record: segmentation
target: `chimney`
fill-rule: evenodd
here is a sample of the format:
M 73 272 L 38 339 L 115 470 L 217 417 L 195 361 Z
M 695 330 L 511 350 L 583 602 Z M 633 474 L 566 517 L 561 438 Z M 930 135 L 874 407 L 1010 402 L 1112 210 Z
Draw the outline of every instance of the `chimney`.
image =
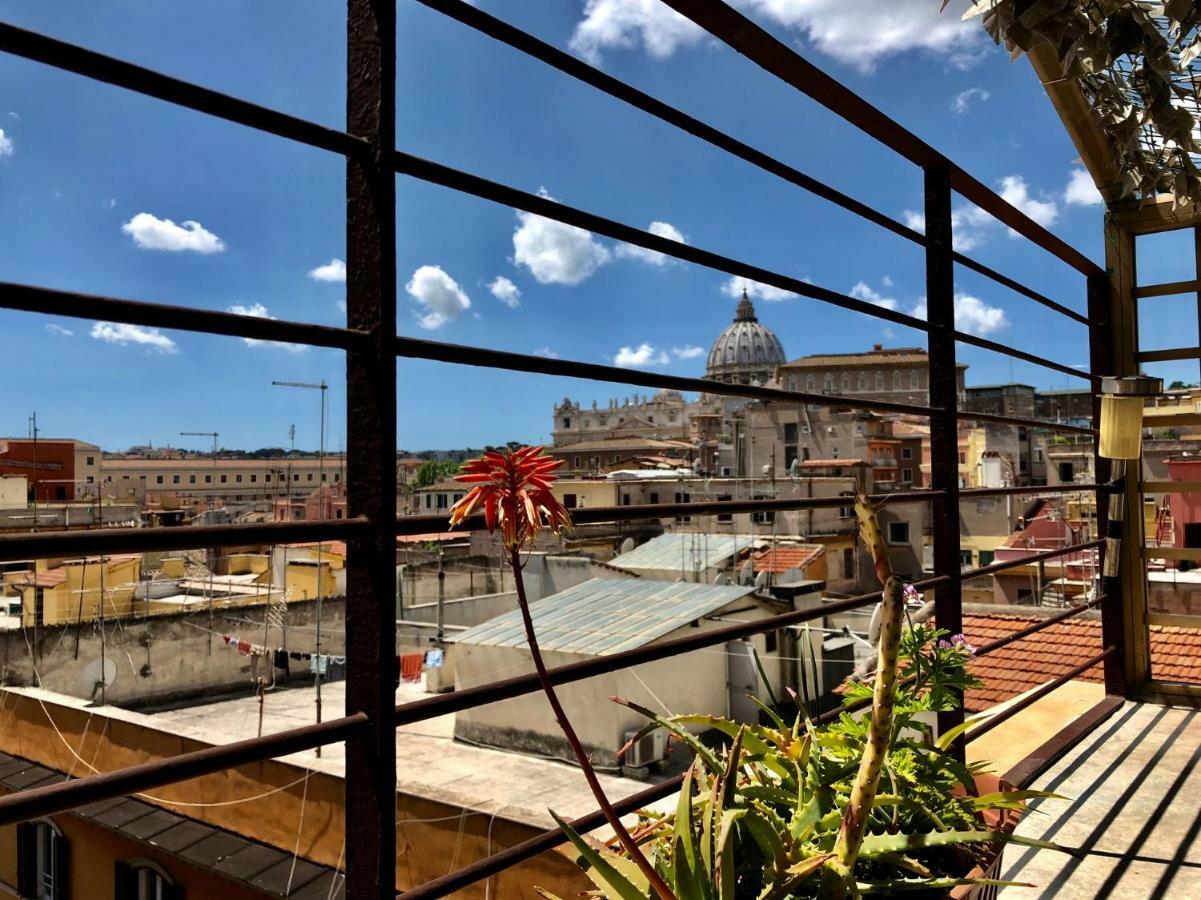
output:
M 873 345 L 873 351 L 882 351 L 883 349 L 883 345 L 879 343 L 877 343 Z

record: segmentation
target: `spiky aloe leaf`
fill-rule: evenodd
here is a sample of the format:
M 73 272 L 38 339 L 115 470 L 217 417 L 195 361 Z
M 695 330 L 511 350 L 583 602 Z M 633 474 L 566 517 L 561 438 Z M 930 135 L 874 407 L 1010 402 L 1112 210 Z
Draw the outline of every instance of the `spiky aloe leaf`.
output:
M 802 860 L 791 866 L 779 880 L 769 885 L 762 891 L 757 900 L 782 900 L 795 892 L 803 883 L 817 874 L 833 855 L 832 853 L 823 853 Z
M 999 707 L 965 718 L 964 721 L 942 733 L 934 745 L 941 750 L 947 751 L 956 739 L 973 727 L 989 719 L 999 711 Z
M 982 878 L 921 878 L 919 879 L 900 879 L 865 882 L 858 882 L 856 886 L 860 894 L 881 894 L 888 895 L 899 892 L 926 890 L 943 890 L 962 885 L 989 885 L 1003 887 L 1035 887 L 1030 883 Z
M 664 717 L 647 708 L 626 699 L 613 697 L 612 700 L 637 712 L 672 733 L 693 750 L 695 754 L 703 759 L 711 771 L 718 772 L 725 771 L 716 754 L 687 729 L 677 722 L 675 717 L 671 718 Z
M 544 900 L 563 900 L 557 895 L 553 894 L 546 890 L 536 886 L 532 888 L 538 896 Z
M 736 823 L 746 815 L 747 810 L 743 808 L 737 809 L 726 809 L 722 815 L 716 849 L 717 864 L 714 874 L 714 885 L 716 889 L 716 895 L 719 900 L 735 900 L 735 843 L 732 838 Z
M 860 858 L 873 858 L 881 854 L 904 852 L 934 847 L 973 843 L 1010 843 L 1055 850 L 1077 856 L 1079 851 L 1050 842 L 1014 834 L 999 830 L 959 830 L 927 833 L 866 835 L 860 850 Z
M 902 854 L 885 854 L 875 858 L 875 862 L 889 864 L 912 872 L 924 878 L 934 877 L 930 869 L 917 860 Z
M 799 801 L 789 826 L 789 833 L 795 840 L 802 841 L 807 839 L 821 817 L 821 802 L 819 797 L 815 794 L 802 804 Z
M 770 680 L 767 676 L 756 648 L 751 644 L 751 654 L 771 704 L 773 707 L 779 705 Z M 779 722 L 779 727 L 783 729 L 785 727 L 782 721 L 775 714 L 773 710 L 768 712 Z
M 675 877 L 674 888 L 681 899 L 709 900 L 708 881 L 699 862 L 694 833 L 693 806 L 693 784 L 698 764 L 695 760 L 684 777 L 678 801 L 672 838 L 672 870 Z
M 781 871 L 787 859 L 791 842 L 787 840 L 788 832 L 779 828 L 758 810 L 747 810 L 743 820 L 743 825 L 766 859 L 771 860 L 776 871 Z
M 993 808 L 1000 809 L 1022 809 L 1026 800 L 1043 798 L 1048 799 L 1068 799 L 1061 795 L 1051 792 L 1035 790 L 1014 790 L 994 792 L 976 797 L 966 798 L 978 810 Z
M 644 875 L 642 887 L 633 882 L 614 865 L 612 855 L 600 853 L 585 841 L 568 822 L 556 814 L 553 810 L 549 810 L 552 817 L 582 857 L 588 862 L 590 867 L 586 873 L 609 900 L 647 900 L 650 889 Z

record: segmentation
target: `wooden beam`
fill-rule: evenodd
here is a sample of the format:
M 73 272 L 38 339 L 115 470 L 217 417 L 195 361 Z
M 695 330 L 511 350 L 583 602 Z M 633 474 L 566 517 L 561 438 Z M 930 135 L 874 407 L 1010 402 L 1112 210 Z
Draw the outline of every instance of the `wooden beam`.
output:
M 1191 293 L 1201 289 L 1201 281 L 1192 280 L 1136 287 L 1133 295 L 1138 298 L 1168 296 Z
M 1176 199 L 1171 195 L 1159 195 L 1152 200 L 1140 201 L 1136 198 L 1129 198 L 1110 205 L 1109 216 L 1115 224 L 1130 230 L 1133 235 L 1144 235 L 1193 226 L 1201 222 L 1201 205 L 1187 204 L 1176 206 Z

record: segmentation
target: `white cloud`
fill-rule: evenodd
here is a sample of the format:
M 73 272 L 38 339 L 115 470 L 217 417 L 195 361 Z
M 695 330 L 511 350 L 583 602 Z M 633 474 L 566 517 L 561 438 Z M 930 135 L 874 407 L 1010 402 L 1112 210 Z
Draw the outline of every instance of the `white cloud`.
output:
M 881 284 L 885 287 L 892 287 L 894 282 L 890 276 L 884 275 L 881 280 Z
M 796 32 L 817 50 L 864 73 L 872 72 L 883 59 L 918 48 L 945 57 L 951 64 L 964 69 L 978 60 L 986 43 L 978 22 L 962 22 L 960 15 L 967 6 L 966 0 L 956 0 L 940 15 L 939 4 L 931 0 L 791 0 L 732 0 L 732 5 Z M 657 0 L 588 0 L 570 43 L 571 49 L 595 64 L 604 50 L 644 47 L 651 57 L 663 60 L 678 48 L 694 45 L 706 36 L 698 27 Z
M 664 365 L 670 362 L 670 358 L 666 352 L 656 350 L 648 343 L 642 342 L 636 349 L 628 346 L 622 346 L 614 358 L 615 366 L 630 368 L 635 367 L 647 367 L 655 365 Z
M 471 301 L 455 280 L 438 266 L 424 265 L 416 269 L 406 286 L 406 292 L 425 308 L 425 313 L 416 315 L 420 326 L 430 330 L 439 328 L 458 317 L 462 313 L 471 307 Z
M 631 258 L 657 266 L 663 266 L 675 260 L 666 254 L 631 244 L 619 244 L 616 249 L 616 254 L 620 257 Z M 654 220 L 646 230 L 652 234 L 687 245 L 687 239 L 679 230 L 669 223 Z
M 1054 199 L 1037 200 L 1030 195 L 1028 186 L 1021 175 L 1011 175 L 1002 179 L 999 192 L 1000 196 L 1043 227 L 1050 227 L 1058 218 L 1058 206 Z M 1017 233 L 1010 230 L 1010 237 L 1018 237 Z
M 797 296 L 795 293 L 755 281 L 733 276 L 721 284 L 721 290 L 725 295 L 735 298 L 741 298 L 744 287 L 750 298 L 767 302 L 775 302 L 791 299 Z
M 104 208 L 111 209 L 115 208 L 117 204 L 116 198 L 110 198 L 103 203 Z
M 895 298 L 883 296 L 864 282 L 859 280 L 849 291 L 849 295 L 854 298 L 866 301 L 880 307 L 891 310 L 897 310 L 898 302 Z M 890 279 L 885 280 L 891 285 Z
M 980 336 L 984 336 L 1008 327 L 1009 322 L 1003 309 L 989 305 L 978 298 L 957 290 L 954 300 L 954 313 L 956 330 Z M 927 318 L 927 300 L 923 297 L 915 305 L 912 311 L 913 316 L 923 320 Z
M 978 87 L 972 87 L 957 94 L 951 103 L 951 109 L 954 113 L 962 115 L 970 111 L 975 102 L 984 102 L 991 98 L 991 94 L 988 90 Z
M 602 50 L 632 48 L 642 45 L 653 58 L 666 59 L 679 47 L 695 44 L 704 37 L 705 32 L 689 20 L 658 0 L 587 0 L 584 9 L 584 17 L 577 25 L 569 43 L 569 48 L 593 64 L 599 64 Z
M 1069 205 L 1079 205 L 1083 206 L 1098 205 L 1103 204 L 1103 198 L 1091 176 L 1087 170 L 1082 168 L 1073 168 L 1063 197 L 1064 202 Z
M 344 283 L 347 277 L 345 264 L 343 260 L 334 257 L 328 263 L 315 267 L 308 272 L 308 276 L 315 281 Z
M 57 324 L 53 323 L 47 323 L 44 327 L 46 331 L 57 336 L 70 337 L 74 335 L 73 331 Z
M 488 286 L 489 291 L 500 301 L 511 308 L 516 308 L 520 306 L 520 300 L 521 292 L 511 280 L 503 276 L 497 276 Z
M 304 352 L 309 348 L 305 345 L 288 342 L 272 341 L 250 338 L 242 338 L 247 347 L 271 346 L 278 347 L 294 353 Z M 231 313 L 258 318 L 273 319 L 277 317 L 269 315 L 267 308 L 262 303 L 256 303 L 250 306 L 238 305 L 229 306 L 227 311 Z
M 534 355 L 544 357 L 550 359 L 558 359 L 560 358 L 559 354 L 548 346 L 543 346 L 533 351 Z
M 0 157 L 8 156 L 12 156 L 14 151 L 14 146 L 12 140 L 8 137 L 6 135 L 3 129 L 0 129 Z
M 136 245 L 143 249 L 161 250 L 174 252 L 191 251 L 203 254 L 222 252 L 226 247 L 219 237 L 206 229 L 198 222 L 188 219 L 180 225 L 169 219 L 160 219 L 149 213 L 143 212 L 136 215 L 128 222 L 122 225 L 122 231 L 132 236 Z
M 705 352 L 702 347 L 690 345 L 684 345 L 686 346 L 673 348 L 671 352 L 677 359 L 692 359 L 702 356 Z
M 576 285 L 590 276 L 610 259 L 610 251 L 586 230 L 521 211 L 516 214 L 519 224 L 513 235 L 514 263 L 527 268 L 539 283 Z M 543 187 L 539 189 L 539 196 L 554 200 Z
M 138 345 L 147 347 L 164 354 L 173 354 L 179 352 L 177 346 L 173 340 L 160 332 L 158 328 L 121 323 L 101 322 L 94 323 L 90 333 L 93 338 L 112 344 L 124 346 L 129 345 Z
M 15 111 L 9 111 L 8 115 L 15 121 L 21 121 L 21 116 Z

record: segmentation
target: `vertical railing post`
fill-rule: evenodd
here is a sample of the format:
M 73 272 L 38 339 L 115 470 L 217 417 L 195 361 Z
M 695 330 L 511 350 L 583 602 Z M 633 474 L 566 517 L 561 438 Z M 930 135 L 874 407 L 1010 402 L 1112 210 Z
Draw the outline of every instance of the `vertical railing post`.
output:
M 1103 647 L 1115 647 L 1118 651 L 1106 658 L 1104 665 L 1104 681 L 1107 695 L 1124 697 L 1126 693 L 1124 650 L 1123 596 L 1120 578 L 1106 579 L 1102 577 L 1105 553 L 1103 547 L 1098 553 L 1097 580 L 1096 589 L 1104 591 L 1105 596 L 1101 606 Z M 1102 376 L 1114 374 L 1110 302 L 1110 282 L 1108 274 L 1089 276 L 1087 283 L 1087 308 L 1089 323 L 1090 372 Z M 1096 492 L 1096 506 L 1097 538 L 1105 538 L 1108 530 L 1109 493 L 1103 489 Z M 1094 458 L 1095 483 L 1107 484 L 1111 477 L 1111 463 L 1097 453 Z M 1099 380 L 1092 383 L 1093 425 L 1099 429 L 1101 400 Z M 1099 450 L 1099 438 L 1094 445 Z
M 943 163 L 927 167 L 924 174 L 924 195 L 926 227 L 926 288 L 928 317 L 929 385 L 930 405 L 938 410 L 930 418 L 930 432 L 932 488 L 943 492 L 945 496 L 931 506 L 934 573 L 948 577 L 949 581 L 935 590 L 935 617 L 938 627 L 954 633 L 962 633 L 958 445 L 958 375 L 955 338 L 953 236 L 951 209 L 952 199 L 949 167 Z M 961 701 L 958 709 L 939 713 L 938 722 L 940 733 L 964 721 Z M 962 741 L 956 743 L 957 753 L 962 757 L 963 745 Z
M 357 899 L 395 897 L 395 820 L 396 784 L 393 671 L 395 666 L 395 492 L 396 470 L 396 260 L 395 177 L 391 164 L 395 138 L 395 85 L 396 5 L 394 0 L 348 0 L 347 43 L 347 131 L 366 140 L 370 149 L 347 160 L 347 325 L 366 334 L 347 354 L 348 507 L 350 516 L 366 516 L 369 530 L 353 543 L 347 562 L 346 650 L 347 654 L 346 714 L 367 713 L 371 727 L 362 738 L 347 742 L 345 774 L 346 895 Z

